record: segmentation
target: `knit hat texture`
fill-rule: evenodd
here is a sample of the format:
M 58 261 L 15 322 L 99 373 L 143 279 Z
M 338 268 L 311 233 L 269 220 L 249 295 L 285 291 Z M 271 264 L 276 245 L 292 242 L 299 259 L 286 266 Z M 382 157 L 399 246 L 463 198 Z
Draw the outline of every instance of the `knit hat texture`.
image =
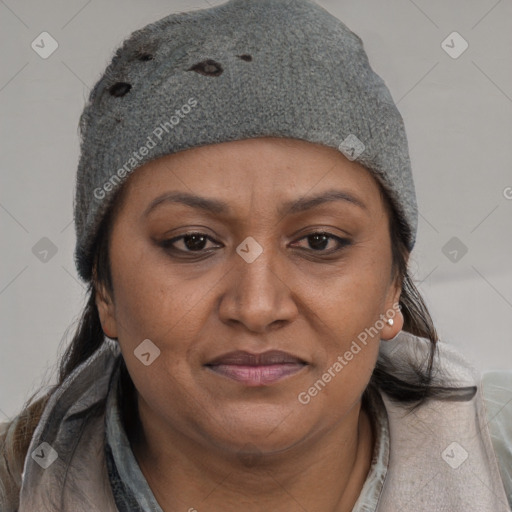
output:
M 112 202 L 114 194 L 134 170 L 150 160 L 193 147 L 248 138 L 270 136 L 296 138 L 339 149 L 346 157 L 366 167 L 384 187 L 408 233 L 407 245 L 411 251 L 415 242 L 418 215 L 406 135 L 403 120 L 384 82 L 371 68 L 361 39 L 336 17 L 311 0 L 231 0 L 215 7 L 172 14 L 133 32 L 116 51 L 111 62 L 92 90 L 80 119 L 80 158 L 77 171 L 74 204 L 74 217 L 77 239 L 74 258 L 79 275 L 85 282 L 91 279 L 94 246 L 99 227 Z

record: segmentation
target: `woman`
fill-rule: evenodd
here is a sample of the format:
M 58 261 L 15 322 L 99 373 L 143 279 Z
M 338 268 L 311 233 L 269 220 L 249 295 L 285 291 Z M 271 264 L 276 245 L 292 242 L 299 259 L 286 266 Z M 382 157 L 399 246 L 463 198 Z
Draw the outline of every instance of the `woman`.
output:
M 509 510 L 512 499 L 512 373 L 496 372 L 481 379 L 456 350 L 439 340 L 429 314 L 406 269 L 416 236 L 417 209 L 403 121 L 383 81 L 371 70 L 361 40 L 331 14 L 308 0 L 232 0 L 215 8 L 171 15 L 136 32 L 126 40 L 94 88 L 80 121 L 82 140 L 75 201 L 76 261 L 79 274 L 89 285 L 89 299 L 78 330 L 63 359 L 58 385 L 2 428 L 2 511 L 127 511 L 216 510 L 284 511 Z

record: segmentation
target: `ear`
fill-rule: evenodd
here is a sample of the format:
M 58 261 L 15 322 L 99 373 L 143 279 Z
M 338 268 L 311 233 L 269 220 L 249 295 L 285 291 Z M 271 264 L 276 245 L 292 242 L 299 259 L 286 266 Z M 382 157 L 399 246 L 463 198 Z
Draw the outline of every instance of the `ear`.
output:
M 103 331 L 108 338 L 117 339 L 118 336 L 117 331 L 117 323 L 115 317 L 115 309 L 113 301 L 110 295 L 103 284 L 98 282 L 96 272 L 95 266 L 93 269 L 93 280 L 95 292 L 95 300 Z
M 386 341 L 391 339 L 398 335 L 399 332 L 403 329 L 404 319 L 399 302 L 402 291 L 402 288 L 399 281 L 399 276 L 398 275 L 390 287 L 385 304 L 386 308 L 381 318 L 384 320 L 384 326 L 381 332 L 381 339 Z M 388 318 L 393 320 L 393 325 L 389 325 L 387 322 Z

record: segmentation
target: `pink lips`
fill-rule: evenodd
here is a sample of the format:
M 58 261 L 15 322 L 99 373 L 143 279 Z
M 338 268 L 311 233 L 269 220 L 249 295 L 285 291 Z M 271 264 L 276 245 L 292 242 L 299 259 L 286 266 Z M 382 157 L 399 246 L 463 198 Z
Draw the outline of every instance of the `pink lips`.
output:
M 248 386 L 261 386 L 270 384 L 302 370 L 308 364 L 299 358 L 282 351 L 273 350 L 260 354 L 253 354 L 243 351 L 237 351 L 222 355 L 210 362 L 206 365 L 209 369 L 216 373 L 230 378 Z

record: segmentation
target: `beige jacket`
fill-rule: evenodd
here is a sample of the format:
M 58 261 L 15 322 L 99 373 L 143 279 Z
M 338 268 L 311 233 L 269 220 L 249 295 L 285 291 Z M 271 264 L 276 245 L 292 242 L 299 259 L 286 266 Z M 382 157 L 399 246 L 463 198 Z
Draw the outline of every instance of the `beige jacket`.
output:
M 499 372 L 481 379 L 456 350 L 440 341 L 438 367 L 445 372 L 449 385 L 478 385 L 478 392 L 470 401 L 429 401 L 413 414 L 405 415 L 403 407 L 381 393 L 389 421 L 390 447 L 386 475 L 375 506 L 357 508 L 366 512 L 434 512 L 438 511 L 461 512 L 510 512 L 512 499 L 512 372 Z M 48 402 L 34 434 L 25 460 L 21 490 L 14 488 L 4 457 L 0 456 L 0 480 L 10 492 L 0 497 L 0 512 L 118 512 L 108 477 L 104 451 L 105 427 L 105 405 L 109 382 L 116 358 L 120 356 L 118 344 L 106 338 L 105 343 L 91 358 L 74 371 Z M 429 341 L 402 332 L 394 342 L 381 343 L 381 353 L 389 355 L 394 359 L 408 358 L 425 361 Z M 0 444 L 7 439 L 16 419 L 0 426 Z

